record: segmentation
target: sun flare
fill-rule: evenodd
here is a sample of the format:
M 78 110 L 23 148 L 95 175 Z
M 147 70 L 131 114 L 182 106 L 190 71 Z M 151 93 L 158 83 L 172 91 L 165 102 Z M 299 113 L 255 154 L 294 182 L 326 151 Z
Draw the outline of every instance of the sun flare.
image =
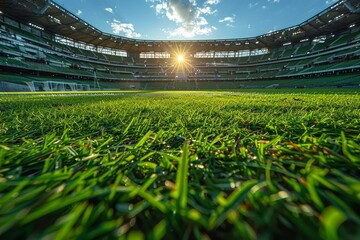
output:
M 180 63 L 184 62 L 184 56 L 180 54 L 177 56 L 177 61 Z

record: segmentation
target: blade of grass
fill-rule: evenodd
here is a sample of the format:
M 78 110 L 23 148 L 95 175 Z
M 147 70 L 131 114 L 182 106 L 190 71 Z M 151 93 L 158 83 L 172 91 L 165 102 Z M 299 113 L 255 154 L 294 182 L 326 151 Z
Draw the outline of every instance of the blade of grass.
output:
M 188 182 L 188 173 L 189 161 L 188 144 L 184 143 L 182 151 L 182 156 L 179 162 L 176 178 L 176 187 L 175 191 L 176 203 L 176 209 L 179 213 L 182 209 L 185 209 L 187 205 Z

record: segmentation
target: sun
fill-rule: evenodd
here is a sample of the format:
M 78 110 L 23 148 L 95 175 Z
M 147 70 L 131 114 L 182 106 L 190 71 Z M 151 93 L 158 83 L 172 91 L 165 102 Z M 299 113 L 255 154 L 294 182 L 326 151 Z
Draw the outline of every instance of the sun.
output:
M 177 57 L 178 64 L 179 63 L 185 62 L 183 61 L 185 60 L 183 55 L 181 54 L 180 53 Z

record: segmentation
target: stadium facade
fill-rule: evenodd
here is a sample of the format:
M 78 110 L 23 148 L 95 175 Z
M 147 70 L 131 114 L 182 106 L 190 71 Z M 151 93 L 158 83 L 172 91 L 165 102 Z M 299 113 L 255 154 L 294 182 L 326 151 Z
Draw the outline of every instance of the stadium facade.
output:
M 162 41 L 134 39 L 112 35 L 95 28 L 51 0 L 1 0 L 0 8 L 0 81 L 10 83 L 11 89 L 23 90 L 26 84 L 32 91 L 47 90 L 65 90 L 112 89 L 208 89 L 262 87 L 358 87 L 360 83 L 360 5 L 359 0 L 345 0 L 339 1 L 301 24 L 281 30 L 250 38 L 180 41 Z M 180 54 L 184 58 L 179 61 Z

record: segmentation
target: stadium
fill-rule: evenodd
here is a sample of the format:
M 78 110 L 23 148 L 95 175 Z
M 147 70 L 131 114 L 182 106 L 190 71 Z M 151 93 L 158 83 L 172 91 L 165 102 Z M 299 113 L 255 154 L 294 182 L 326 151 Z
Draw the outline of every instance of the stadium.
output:
M 359 87 L 359 23 L 360 21 L 358 1 L 340 1 L 304 22 L 289 28 L 246 39 L 235 39 L 191 41 L 157 41 L 133 39 L 107 34 L 85 22 L 52 1 L 2 1 L 1 6 L 1 80 L 4 89 L 11 86 L 21 90 L 40 91 L 106 89 L 142 89 L 146 90 L 163 89 L 222 89 L 270 87 L 287 88 L 295 88 L 331 86 L 336 87 Z M 180 64 L 178 56 L 183 56 L 184 61 Z
M 359 0 L 326 1 L 327 7 L 310 18 L 293 26 L 251 37 L 189 40 L 156 40 L 127 37 L 109 33 L 95 27 L 54 0 L 0 0 L 0 239 L 254 239 L 360 239 L 360 5 Z M 147 3 L 162 2 L 197 3 L 201 0 L 143 0 Z M 214 4 L 221 0 L 206 0 Z

